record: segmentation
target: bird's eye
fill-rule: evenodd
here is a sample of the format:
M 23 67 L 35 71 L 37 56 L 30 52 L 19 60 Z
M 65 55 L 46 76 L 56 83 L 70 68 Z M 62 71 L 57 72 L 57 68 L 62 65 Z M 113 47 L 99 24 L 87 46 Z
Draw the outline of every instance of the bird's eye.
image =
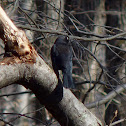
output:
M 69 41 L 69 37 L 67 35 L 66 40 Z

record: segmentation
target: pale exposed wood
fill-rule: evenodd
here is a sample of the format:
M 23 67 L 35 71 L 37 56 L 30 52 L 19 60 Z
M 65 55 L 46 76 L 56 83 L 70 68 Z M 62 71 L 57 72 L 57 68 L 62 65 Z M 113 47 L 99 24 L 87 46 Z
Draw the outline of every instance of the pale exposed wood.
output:
M 1 27 L 1 31 L 2 31 L 0 35 L 0 36 L 3 40 L 5 45 L 5 53 L 7 52 L 11 52 L 11 57 L 3 59 L 4 60 L 0 62 L 0 64 L 4 65 L 5 64 L 21 63 L 26 62 L 32 63 L 36 62 L 35 59 L 36 61 L 35 57 L 36 59 L 37 54 L 34 48 L 30 43 L 25 34 L 24 31 L 17 29 L 17 28 L 9 18 L 0 6 L 0 13 Z

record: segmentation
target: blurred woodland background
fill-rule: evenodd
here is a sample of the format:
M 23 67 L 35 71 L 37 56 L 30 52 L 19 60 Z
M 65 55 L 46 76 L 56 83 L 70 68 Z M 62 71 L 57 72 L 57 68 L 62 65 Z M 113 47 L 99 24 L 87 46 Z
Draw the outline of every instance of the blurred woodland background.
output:
M 34 46 L 37 51 L 49 66 L 52 67 L 50 57 L 50 50 L 56 38 L 60 35 L 64 35 L 69 34 L 71 37 L 71 41 L 73 48 L 73 78 L 76 85 L 76 90 L 72 90 L 76 97 L 88 108 L 89 108 L 92 113 L 99 118 L 104 125 L 119 126 L 126 126 L 126 57 L 126 0 L 4 0 L 0 0 L 0 4 L 17 27 L 23 29 L 26 33 L 27 37 Z M 51 116 L 43 106 L 41 106 L 31 91 L 27 90 L 22 86 L 14 84 L 13 85 L 0 89 L 0 126 L 12 125 L 21 126 L 59 126 L 58 122 Z M 4 45 L 1 39 L 0 44 L 0 56 L 2 59 L 4 52 Z

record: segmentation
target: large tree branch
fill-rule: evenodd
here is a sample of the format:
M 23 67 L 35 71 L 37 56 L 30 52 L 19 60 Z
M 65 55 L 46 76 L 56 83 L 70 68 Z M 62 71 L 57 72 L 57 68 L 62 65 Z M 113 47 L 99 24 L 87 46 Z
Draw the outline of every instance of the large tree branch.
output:
M 4 40 L 5 46 L 5 54 L 10 51 L 9 58 L 7 54 L 6 56 L 0 63 L 0 69 L 1 67 L 0 74 L 0 88 L 1 88 L 10 84 L 17 82 L 23 85 L 27 88 L 31 89 L 36 96 L 40 102 L 40 103 L 45 105 L 45 106 L 59 122 L 62 126 L 68 125 L 69 126 L 100 126 L 102 125 L 100 121 L 80 102 L 78 100 L 71 92 L 70 90 L 63 88 L 60 80 L 57 81 L 56 75 L 54 73 L 43 60 L 37 54 L 37 53 L 32 45 L 31 45 L 23 31 L 17 29 L 7 16 L 2 9 L 1 7 L 0 10 L 0 18 L 1 22 L 0 33 L 0 38 Z
M 0 65 L 0 88 L 7 86 L 14 83 L 19 80 L 20 80 L 21 76 L 21 74 L 19 74 L 23 72 L 20 72 L 19 71 L 19 67 L 20 67 L 22 66 L 17 64 L 15 65 Z

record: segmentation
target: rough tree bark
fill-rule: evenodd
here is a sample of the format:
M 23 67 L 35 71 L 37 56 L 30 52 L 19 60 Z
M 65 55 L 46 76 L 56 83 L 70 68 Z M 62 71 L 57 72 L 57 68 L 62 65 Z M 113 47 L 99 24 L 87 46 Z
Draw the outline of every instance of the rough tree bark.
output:
M 45 106 L 59 122 L 62 126 L 68 125 L 69 126 L 100 126 L 102 125 L 100 121 L 80 102 L 79 102 L 71 92 L 70 90 L 63 88 L 63 93 L 62 90 L 62 86 L 60 86 L 60 80 L 58 86 L 57 83 L 57 79 L 55 74 L 54 73 L 43 60 L 43 59 L 39 57 L 33 46 L 30 43 L 26 37 L 24 32 L 23 31 L 16 28 L 16 27 L 7 16 L 6 14 L 0 6 L 0 38 L 4 41 L 5 47 L 5 56 L 0 62 L 0 88 L 4 87 L 11 84 L 16 83 L 16 82 L 21 84 L 27 88 L 31 89 L 36 96 L 40 102 L 40 103 L 45 105 Z
M 106 20 L 106 16 L 103 12 L 102 14 L 101 12 L 105 11 L 105 2 L 104 0 L 100 0 L 99 3 L 97 3 L 96 13 L 95 14 L 94 21 L 96 25 L 101 26 L 105 25 Z M 93 53 L 94 52 L 95 52 L 95 56 L 96 56 L 103 66 L 105 66 L 105 46 L 99 45 L 98 46 L 94 43 L 90 43 L 92 44 L 90 45 Z M 99 67 L 96 61 L 94 60 L 92 60 L 90 66 L 90 68 L 91 80 L 95 80 L 97 81 L 98 79 L 101 80 L 103 79 L 104 81 L 103 73 L 102 76 L 100 75 L 102 70 Z M 96 85 L 94 90 L 89 94 L 89 96 L 90 100 L 89 98 L 88 100 L 94 101 L 102 98 L 103 96 L 97 91 L 98 87 L 100 91 L 103 91 L 104 90 L 102 86 Z M 91 109 L 94 114 L 104 123 L 104 116 L 105 110 L 105 106 L 104 104 L 95 108 Z M 94 29 L 94 33 L 97 34 L 101 35 L 103 34 L 104 36 L 105 32 L 103 29 L 104 28 L 98 27 L 96 26 Z

